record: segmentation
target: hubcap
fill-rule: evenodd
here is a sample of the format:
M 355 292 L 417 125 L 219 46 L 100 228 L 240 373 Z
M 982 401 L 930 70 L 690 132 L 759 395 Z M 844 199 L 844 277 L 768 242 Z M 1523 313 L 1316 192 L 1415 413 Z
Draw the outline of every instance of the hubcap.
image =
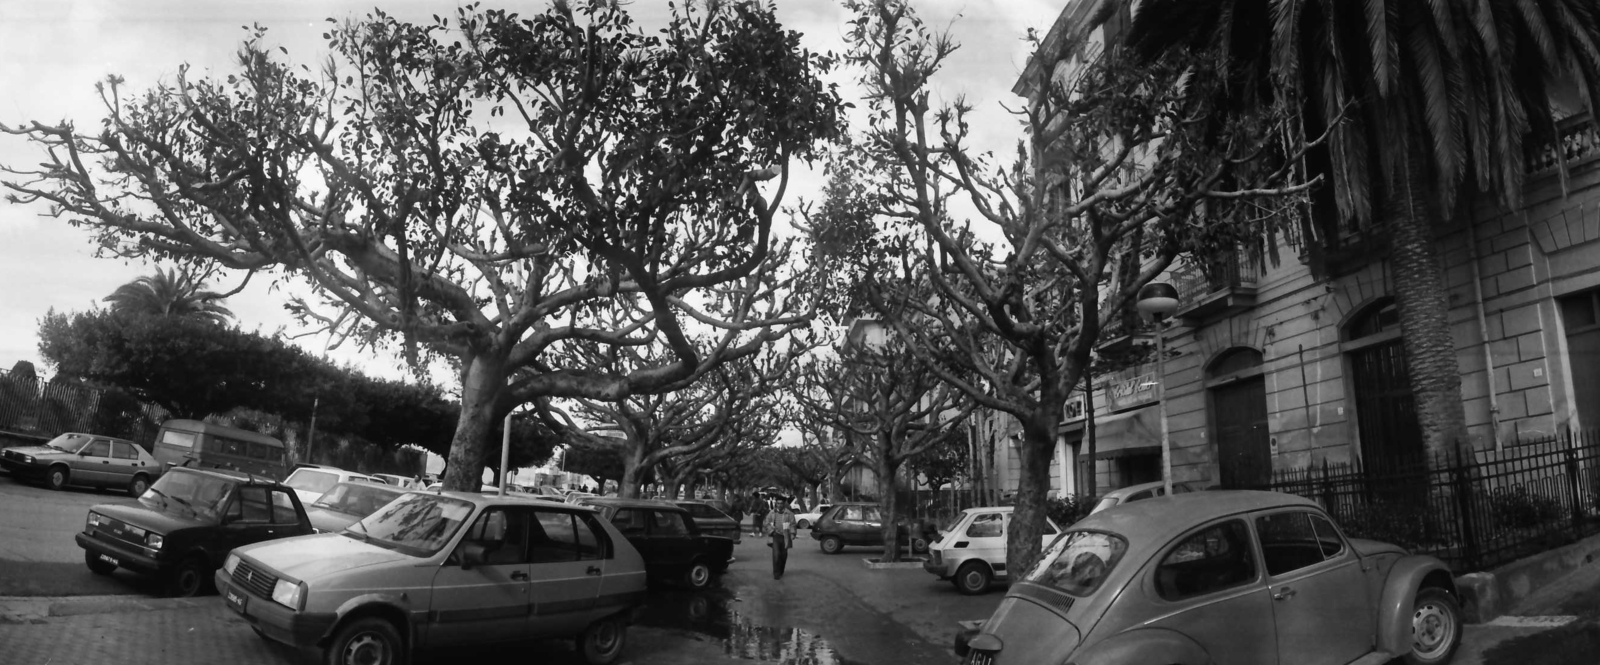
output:
M 981 574 L 975 571 L 968 573 L 965 578 L 967 588 L 972 589 L 977 589 L 981 587 L 983 582 Z
M 691 581 L 696 586 L 702 586 L 708 581 L 710 573 L 708 569 L 702 565 L 696 565 L 691 572 Z
M 1417 608 L 1414 613 L 1412 622 L 1413 636 L 1413 649 L 1421 656 L 1430 658 L 1438 656 L 1453 641 L 1455 625 L 1447 610 L 1434 603 L 1428 603 Z
M 389 662 L 383 641 L 371 634 L 360 634 L 351 639 L 344 649 L 344 657 L 341 661 L 347 665 L 378 665 Z
M 603 653 L 608 653 L 616 648 L 621 633 L 614 622 L 606 621 L 594 628 L 591 632 L 591 642 L 596 652 Z

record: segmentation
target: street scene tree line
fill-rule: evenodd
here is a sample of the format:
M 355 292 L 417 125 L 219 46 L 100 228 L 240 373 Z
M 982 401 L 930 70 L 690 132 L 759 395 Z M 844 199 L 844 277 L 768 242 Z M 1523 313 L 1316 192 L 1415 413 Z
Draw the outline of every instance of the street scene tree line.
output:
M 960 47 L 901 0 L 844 0 L 852 15 L 843 54 L 813 53 L 761 3 L 711 2 L 676 7 L 664 30 L 645 30 L 614 2 L 558 2 L 530 16 L 468 5 L 454 16 L 414 25 L 379 12 L 328 24 L 326 58 L 302 59 L 269 49 L 264 29 L 249 31 L 235 71 L 132 93 L 114 76 L 99 85 L 106 115 L 92 131 L 69 122 L 0 125 L 38 147 L 42 165 L 5 164 L 10 200 L 87 229 L 100 254 L 267 278 L 310 294 L 287 303 L 300 322 L 338 342 L 396 350 L 416 368 L 438 363 L 456 373 L 450 400 L 409 383 L 366 381 L 334 417 L 344 426 L 427 447 L 448 457 L 447 489 L 474 489 L 498 448 L 498 423 L 516 413 L 537 445 L 528 460 L 564 442 L 567 468 L 617 480 L 623 497 L 650 481 L 678 489 L 704 482 L 747 487 L 773 479 L 838 498 L 843 468 L 863 463 L 889 484 L 907 464 L 934 487 L 957 478 L 973 444 L 962 422 L 979 409 L 1012 415 L 1022 426 L 1021 472 L 1008 554 L 1019 569 L 1038 556 L 1057 429 L 1068 396 L 1091 376 L 1101 335 L 1164 270 L 1245 245 L 1268 255 L 1324 234 L 1304 211 L 1324 205 L 1339 224 L 1390 229 L 1407 361 L 1429 452 L 1458 450 L 1466 427 L 1442 281 L 1427 230 L 1458 215 L 1469 190 L 1517 200 L 1523 142 L 1550 135 L 1546 79 L 1512 74 L 1529 68 L 1578 79 L 1600 96 L 1600 12 L 1580 1 L 1450 3 L 1146 2 L 1123 41 L 1086 54 L 1081 42 L 1033 33 L 1012 150 L 992 153 L 972 144 L 973 105 L 961 97 L 937 107 L 930 86 Z M 218 327 L 216 309 L 173 321 L 126 322 L 116 299 L 108 311 L 51 315 L 41 324 L 41 347 L 61 372 L 116 384 L 179 413 L 212 413 L 230 401 L 303 412 L 306 380 L 339 392 L 329 373 L 288 346 Z M 147 340 L 175 336 L 197 353 L 280 374 L 161 387 L 141 382 L 128 358 L 162 359 Z M 796 172 L 819 169 L 827 183 L 814 199 L 795 200 Z M 857 319 L 881 323 L 882 339 L 856 342 L 837 332 Z M 1122 3 L 1096 3 L 1090 25 L 1114 19 Z M 800 446 L 771 446 L 783 431 L 799 433 Z

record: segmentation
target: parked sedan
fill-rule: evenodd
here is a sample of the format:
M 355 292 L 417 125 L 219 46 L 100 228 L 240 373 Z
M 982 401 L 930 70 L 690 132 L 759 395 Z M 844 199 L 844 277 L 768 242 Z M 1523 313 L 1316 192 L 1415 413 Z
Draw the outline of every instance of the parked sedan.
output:
M 164 467 L 140 446 L 128 440 L 83 433 L 63 433 L 43 445 L 6 448 L 0 452 L 0 465 L 18 479 L 42 481 L 51 489 L 60 490 L 69 485 L 103 488 L 125 489 L 131 496 L 140 496 L 163 472 Z
M 410 492 L 338 534 L 323 534 L 239 548 L 213 577 L 228 609 L 243 618 L 261 637 L 300 649 L 321 651 L 319 662 L 342 665 L 393 665 L 409 662 L 412 650 L 467 647 L 549 637 L 576 637 L 579 655 L 593 665 L 616 662 L 625 648 L 627 627 L 645 596 L 645 570 L 638 552 L 590 509 L 512 496 L 492 496 L 470 492 Z
M 739 524 L 732 517 L 707 502 L 683 500 L 673 502 L 688 511 L 689 516 L 699 528 L 702 533 L 730 538 L 736 544 L 742 542 L 742 530 Z
M 818 522 L 822 515 L 832 508 L 832 503 L 822 503 L 814 509 L 809 511 L 797 513 L 795 516 L 797 529 L 809 529 Z
M 583 504 L 595 507 L 643 556 L 648 573 L 652 579 L 677 579 L 692 589 L 703 589 L 733 561 L 733 541 L 728 538 L 701 533 L 695 522 L 684 508 L 665 501 L 603 497 L 584 498 Z
M 813 538 L 820 541 L 821 550 L 828 554 L 839 554 L 846 545 L 870 546 L 882 546 L 882 511 L 880 505 L 873 503 L 839 503 L 824 513 L 812 526 L 810 533 Z M 903 545 L 909 544 L 915 553 L 924 553 L 934 536 L 933 529 L 911 528 L 903 520 L 896 525 L 898 541 Z
M 315 532 L 338 532 L 355 522 L 366 517 L 407 492 L 406 489 L 386 484 L 362 482 L 342 482 L 335 485 L 321 496 L 316 502 L 307 507 L 307 513 Z
M 1404 656 L 1412 665 L 1449 662 L 1463 636 L 1458 593 L 1449 570 L 1435 557 L 1408 554 L 1396 545 L 1345 537 L 1317 503 L 1293 495 L 1253 491 L 1215 491 L 1183 497 L 1163 497 L 1116 506 L 1083 518 L 1047 548 L 1036 566 L 1011 588 L 990 619 L 957 635 L 955 650 L 969 662 L 990 665 L 1072 662 L 1076 665 L 1147 663 L 1198 665 L 1213 663 L 1380 663 Z
M 304 504 L 314 504 L 321 496 L 339 482 L 355 481 L 379 484 L 387 484 L 380 480 L 369 475 L 329 466 L 303 464 L 298 467 L 284 480 L 284 484 L 292 488 Z
M 312 533 L 312 527 L 293 491 L 271 479 L 230 471 L 177 467 L 168 471 L 139 498 L 138 506 L 108 504 L 91 507 L 83 531 L 74 538 L 85 551 L 85 563 L 92 573 L 108 576 L 119 567 L 163 579 L 171 596 L 192 596 L 202 593 L 212 574 L 233 548 L 262 541 Z

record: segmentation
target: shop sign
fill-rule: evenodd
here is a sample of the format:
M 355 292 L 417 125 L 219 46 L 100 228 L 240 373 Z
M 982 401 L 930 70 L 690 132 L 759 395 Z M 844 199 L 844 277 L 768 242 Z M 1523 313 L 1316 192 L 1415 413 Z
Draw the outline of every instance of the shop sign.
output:
M 1085 400 L 1082 392 L 1074 392 L 1065 402 L 1062 422 L 1074 422 L 1085 418 Z
M 1156 382 L 1158 377 L 1154 371 L 1137 372 L 1135 369 L 1118 375 L 1126 378 L 1115 378 L 1105 383 L 1105 395 L 1108 411 L 1115 412 L 1146 404 L 1153 403 L 1157 400 Z

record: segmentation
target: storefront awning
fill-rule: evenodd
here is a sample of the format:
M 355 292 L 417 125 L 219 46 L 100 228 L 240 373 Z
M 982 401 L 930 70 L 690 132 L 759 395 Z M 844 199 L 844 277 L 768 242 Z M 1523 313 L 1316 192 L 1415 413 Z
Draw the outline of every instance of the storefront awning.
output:
M 1160 439 L 1159 406 L 1154 405 L 1096 418 L 1094 423 L 1096 438 L 1094 459 L 1110 459 L 1124 456 L 1154 454 L 1159 455 L 1161 451 Z M 1086 453 L 1087 437 L 1078 444 L 1080 455 Z

